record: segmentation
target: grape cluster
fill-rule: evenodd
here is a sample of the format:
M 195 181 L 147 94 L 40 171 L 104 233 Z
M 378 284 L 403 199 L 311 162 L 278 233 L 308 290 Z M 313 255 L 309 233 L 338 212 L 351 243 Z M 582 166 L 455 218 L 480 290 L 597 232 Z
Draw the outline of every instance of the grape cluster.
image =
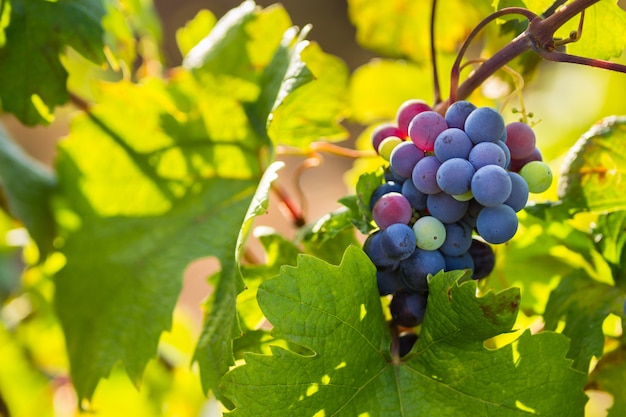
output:
M 530 193 L 544 192 L 550 185 L 553 178 L 550 169 L 542 160 L 532 128 L 521 122 L 506 123 L 501 115 L 491 107 L 478 107 L 467 101 L 458 101 L 450 105 L 443 117 L 421 100 L 409 100 L 398 109 L 395 123 L 381 124 L 372 133 L 372 146 L 388 163 L 385 173 L 385 181 L 373 191 L 370 202 L 373 220 L 378 227 L 365 241 L 364 249 L 377 269 L 377 282 L 380 295 L 393 295 L 390 305 L 391 314 L 397 324 L 404 327 L 415 327 L 423 321 L 428 293 L 427 277 L 444 270 L 470 269 L 475 280 L 489 275 L 496 260 L 490 244 L 504 244 L 514 236 L 518 228 L 517 212 L 525 207 Z

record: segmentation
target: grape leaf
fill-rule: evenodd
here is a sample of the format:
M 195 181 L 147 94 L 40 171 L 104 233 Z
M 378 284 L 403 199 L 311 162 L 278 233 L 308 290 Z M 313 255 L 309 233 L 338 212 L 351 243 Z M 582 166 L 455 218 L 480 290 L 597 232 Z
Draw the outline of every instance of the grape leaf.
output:
M 197 13 L 195 17 L 184 26 L 176 31 L 176 39 L 178 47 L 183 57 L 187 55 L 191 49 L 210 33 L 216 22 L 215 16 L 209 10 L 202 10 Z
M 7 201 L 9 214 L 19 219 L 27 229 L 39 248 L 40 256 L 42 261 L 52 249 L 52 243 L 56 233 L 51 208 L 51 199 L 56 187 L 56 179 L 53 173 L 28 155 L 11 140 L 0 125 L 0 186 Z
M 580 210 L 599 211 L 626 210 L 626 150 L 623 146 L 626 136 L 626 117 L 617 117 L 613 116 L 604 119 L 594 125 L 589 131 L 585 133 L 571 149 L 563 166 L 558 188 L 559 198 L 569 207 Z
M 406 58 L 416 62 L 425 63 L 430 59 L 430 24 L 431 2 L 403 0 L 388 1 L 382 0 L 349 0 L 348 4 L 350 17 L 357 30 L 357 41 L 363 46 L 389 57 Z M 438 2 L 438 11 L 436 22 L 437 49 L 442 52 L 454 52 L 458 46 L 477 23 L 492 10 L 490 2 L 470 2 L 459 0 L 446 0 Z
M 182 274 L 189 261 L 206 256 L 215 256 L 221 261 L 223 286 L 229 287 L 231 303 L 224 296 L 226 307 L 214 310 L 228 323 L 229 314 L 234 316 L 235 289 L 242 287 L 235 263 L 235 249 L 240 227 L 261 176 L 258 166 L 249 162 L 257 157 L 256 149 L 264 142 L 253 134 L 244 119 L 236 117 L 235 109 L 231 109 L 230 127 L 239 126 L 236 136 L 221 125 L 208 123 L 196 108 L 211 105 L 212 96 L 191 96 L 205 104 L 189 103 L 185 114 L 182 95 L 193 79 L 180 72 L 168 86 L 158 80 L 138 86 L 127 83 L 112 84 L 103 89 L 101 101 L 88 115 L 75 119 L 70 135 L 60 148 L 57 166 L 60 192 L 57 218 L 64 230 L 62 251 L 68 261 L 56 278 L 56 307 L 66 335 L 73 381 L 80 398 L 90 398 L 100 377 L 107 376 L 115 362 L 122 361 L 132 380 L 137 383 L 148 360 L 154 355 L 160 334 L 170 326 L 172 312 L 182 284 Z M 118 117 L 121 108 L 126 109 L 126 118 Z
M 618 313 L 623 305 L 624 295 L 618 288 L 591 279 L 582 271 L 577 271 L 563 278 L 556 289 L 551 293 L 544 316 L 546 330 L 555 330 L 561 319 L 565 319 L 565 327 L 562 332 L 570 338 L 571 342 L 568 357 L 574 360 L 573 367 L 587 373 L 592 356 L 601 357 L 604 349 L 604 336 L 601 325 L 610 312 Z
M 307 227 L 303 228 L 298 239 L 304 247 L 307 253 L 334 264 L 339 263 L 346 248 L 351 245 L 360 245 L 355 236 L 355 228 L 353 222 L 353 214 L 346 206 L 329 213 Z
M 626 241 L 626 211 L 619 211 L 610 213 L 600 216 L 593 231 L 595 235 L 595 239 L 604 259 L 610 264 L 616 284 L 623 287 L 626 286 L 626 253 L 625 249 Z
M 45 1 L 11 0 L 10 22 L 5 30 L 6 42 L 0 49 L 0 99 L 4 110 L 15 114 L 22 123 L 29 125 L 48 123 L 51 119 L 50 115 L 55 107 L 66 102 L 68 98 L 65 86 L 67 74 L 58 57 L 68 45 L 91 61 L 99 64 L 104 62 L 104 37 L 101 21 L 105 13 L 102 0 L 91 0 L 81 1 L 71 0 Z
M 440 273 L 430 281 L 429 305 L 418 342 L 407 357 L 398 358 L 390 353 L 390 338 L 376 287 L 374 267 L 363 252 L 355 247 L 349 247 L 339 267 L 305 255 L 300 257 L 297 267 L 284 267 L 279 276 L 260 285 L 258 298 L 260 306 L 274 327 L 273 335 L 310 350 L 309 354 L 300 354 L 278 347 L 273 347 L 271 355 L 246 354 L 244 365 L 235 368 L 223 378 L 223 392 L 234 404 L 233 416 L 268 416 L 277 414 L 295 416 L 347 416 L 366 415 L 389 416 L 455 416 L 459 415 L 516 416 L 528 414 L 582 416 L 586 398 L 582 391 L 587 376 L 570 368 L 571 361 L 564 358 L 568 343 L 563 336 L 553 333 L 531 335 L 527 332 L 512 344 L 496 350 L 488 350 L 482 346 L 486 339 L 511 329 L 517 312 L 519 294 L 514 288 L 497 294 L 490 292 L 477 299 L 475 281 L 457 283 L 463 272 Z
M 622 345 L 617 349 L 610 352 L 600 360 L 590 375 L 589 380 L 588 389 L 599 390 L 611 394 L 613 398 L 613 402 L 606 417 L 620 417 L 626 414 L 626 395 L 624 382 L 626 381 L 626 346 Z

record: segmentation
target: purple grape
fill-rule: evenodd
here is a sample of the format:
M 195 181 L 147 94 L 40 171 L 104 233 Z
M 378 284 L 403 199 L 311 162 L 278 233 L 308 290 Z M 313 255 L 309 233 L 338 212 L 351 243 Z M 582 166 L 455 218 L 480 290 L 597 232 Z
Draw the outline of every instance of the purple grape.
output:
M 453 223 L 462 219 L 466 213 L 469 205 L 469 201 L 459 201 L 455 199 L 447 193 L 441 192 L 441 193 L 429 195 L 427 199 L 427 208 L 430 214 L 444 223 Z
M 417 334 L 412 332 L 407 332 L 400 335 L 398 339 L 398 356 L 402 357 L 410 353 L 418 338 Z
M 471 141 L 464 131 L 457 128 L 449 128 L 440 133 L 435 140 L 434 145 L 434 153 L 438 160 L 442 162 L 452 158 L 459 158 L 468 159 L 468 157 L 473 145 Z
M 368 236 L 363 245 L 363 249 L 377 269 L 395 269 L 398 265 L 398 261 L 389 258 L 384 252 L 381 247 L 381 231 L 375 231 Z
M 371 142 L 374 150 L 378 153 L 378 148 L 380 144 L 385 138 L 393 136 L 397 137 L 402 138 L 406 137 L 396 125 L 389 123 L 379 124 L 372 132 L 371 137 Z
M 381 231 L 380 244 L 381 248 L 387 257 L 394 260 L 400 260 L 408 258 L 416 248 L 416 238 L 412 228 L 406 224 L 396 223 Z
M 476 109 L 476 105 L 464 100 L 454 102 L 454 103 L 449 106 L 445 114 L 445 119 L 449 127 L 453 128 L 464 129 L 465 122 L 470 113 Z
M 444 256 L 459 256 L 466 252 L 469 248 L 472 242 L 472 230 L 467 224 L 461 221 L 462 222 L 458 222 L 445 224 L 446 232 L 446 238 L 443 244 L 439 249 Z
M 427 278 L 428 274 L 434 275 L 440 271 L 445 269 L 445 261 L 442 254 L 437 250 L 432 251 L 428 250 L 424 250 L 417 248 L 412 255 L 400 262 L 399 269 L 401 279 L 407 289 L 414 292 L 425 293 L 428 291 L 428 285 Z
M 438 187 L 446 193 L 453 195 L 459 195 L 467 193 L 471 188 L 471 183 L 475 170 L 473 166 L 468 160 L 460 158 L 451 158 L 442 163 L 437 172 L 436 179 Z
M 506 155 L 503 149 L 497 143 L 491 142 L 482 142 L 475 145 L 471 150 L 469 154 L 468 160 L 474 167 L 477 170 L 487 165 L 496 165 L 505 168 L 506 164 Z
M 413 142 L 407 141 L 396 146 L 391 153 L 390 160 L 390 166 L 396 174 L 404 178 L 410 178 L 416 163 L 424 157 L 424 152 L 416 147 Z
M 423 193 L 428 194 L 435 194 L 441 192 L 441 190 L 437 183 L 437 171 L 441 165 L 441 162 L 434 156 L 430 155 L 420 159 L 413 170 L 411 178 L 416 188 Z
M 446 271 L 459 270 L 469 269 L 473 272 L 475 267 L 473 258 L 468 252 L 464 252 L 462 255 L 454 256 L 444 255 L 444 259 L 446 264 Z
M 518 228 L 518 219 L 515 211 L 508 205 L 502 204 L 494 207 L 486 207 L 482 209 L 478 216 L 476 226 L 477 231 L 482 238 L 486 241 L 493 244 L 499 244 L 504 243 L 511 239 L 515 234 Z
M 377 285 L 379 293 L 381 296 L 393 294 L 404 289 L 403 284 L 400 279 L 398 271 L 393 269 L 378 269 L 376 273 Z
M 413 209 L 420 211 L 424 210 L 426 207 L 426 203 L 427 195 L 418 190 L 415 186 L 412 181 L 405 181 L 402 185 L 401 193 L 408 199 Z
M 510 195 L 512 187 L 511 180 L 506 170 L 499 166 L 495 165 L 487 165 L 477 170 L 472 178 L 471 185 L 471 190 L 475 200 L 479 202 L 482 206 L 491 207 L 498 206 L 506 201 Z
M 510 151 L 506 144 L 503 140 L 498 140 L 497 144 L 503 151 L 505 155 L 505 163 L 504 167 L 505 169 L 509 169 L 510 164 L 511 160 L 511 156 Z
M 522 122 L 512 122 L 506 126 L 507 138 L 506 144 L 510 151 L 512 158 L 519 159 L 523 159 L 529 157 L 533 152 L 535 148 L 536 140 L 535 134 L 531 127 Z
M 535 148 L 530 156 L 525 158 L 519 159 L 511 158 L 509 170 L 514 172 L 518 172 L 528 163 L 534 161 L 542 161 L 542 155 L 539 149 Z
M 382 231 L 393 224 L 398 223 L 408 224 L 412 216 L 412 209 L 408 200 L 401 194 L 397 192 L 390 192 L 379 198 L 372 210 L 372 215 L 375 222 Z
M 487 277 L 493 270 L 495 266 L 495 255 L 490 245 L 477 239 L 474 239 L 470 248 L 468 251 L 472 258 L 474 263 L 474 270 L 472 278 L 478 280 Z
M 415 146 L 424 151 L 433 151 L 435 140 L 439 134 L 448 128 L 444 118 L 438 113 L 434 111 L 425 111 L 415 116 L 410 123 L 408 133 Z
M 425 101 L 417 99 L 410 99 L 401 104 L 397 111 L 396 118 L 397 125 L 400 130 L 404 135 L 404 137 L 408 136 L 408 131 L 410 122 L 416 115 L 425 111 L 431 111 L 432 109 Z
M 370 210 L 371 210 L 380 197 L 390 192 L 401 192 L 402 186 L 398 183 L 394 181 L 386 181 L 386 182 L 377 187 L 373 192 L 370 199 Z
M 390 303 L 390 311 L 394 321 L 397 324 L 404 327 L 414 327 L 422 323 L 426 312 L 427 296 L 422 294 L 403 292 L 395 293 Z
M 489 107 L 480 107 L 470 113 L 465 122 L 464 129 L 466 133 L 470 138 L 474 144 L 482 142 L 496 142 L 501 139 L 505 131 L 505 124 L 501 115 L 495 110 Z
M 519 212 L 525 207 L 528 200 L 529 194 L 529 188 L 527 182 L 518 173 L 512 172 L 507 172 L 511 179 L 512 185 L 511 192 L 509 198 L 503 203 L 513 208 L 514 212 Z

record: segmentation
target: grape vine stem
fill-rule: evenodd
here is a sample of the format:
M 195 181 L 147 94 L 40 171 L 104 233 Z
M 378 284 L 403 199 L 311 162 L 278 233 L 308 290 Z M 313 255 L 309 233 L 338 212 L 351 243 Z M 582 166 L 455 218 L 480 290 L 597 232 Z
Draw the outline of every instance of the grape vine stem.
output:
M 573 2 L 551 13 L 545 18 L 540 17 L 525 9 L 515 8 L 503 9 L 491 15 L 478 25 L 468 38 L 469 42 L 488 23 L 500 16 L 509 13 L 521 13 L 530 21 L 526 30 L 486 61 L 478 68 L 462 83 L 458 85 L 458 63 L 454 66 L 451 74 L 452 84 L 450 98 L 437 105 L 436 110 L 443 112 L 453 101 L 465 99 L 489 77 L 509 62 L 523 53 L 532 50 L 546 60 L 579 64 L 626 73 L 626 66 L 602 60 L 575 56 L 557 51 L 554 36 L 556 31 L 571 19 L 596 3 L 601 0 L 574 0 Z M 458 55 L 459 63 L 468 46 L 463 46 Z

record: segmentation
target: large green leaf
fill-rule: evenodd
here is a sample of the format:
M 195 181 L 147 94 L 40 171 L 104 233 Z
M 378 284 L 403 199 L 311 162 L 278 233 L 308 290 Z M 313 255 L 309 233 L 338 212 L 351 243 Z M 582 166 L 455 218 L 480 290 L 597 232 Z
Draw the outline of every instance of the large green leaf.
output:
M 626 210 L 626 149 L 623 145 L 626 138 L 626 117 L 608 117 L 595 124 L 588 132 L 584 134 L 569 152 L 567 160 L 564 164 L 559 184 L 559 198 L 568 206 L 578 210 L 601 211 Z
M 409 59 L 416 62 L 427 62 L 430 58 L 430 27 L 431 1 L 423 0 L 414 1 L 410 0 L 348 0 L 350 18 L 357 29 L 357 40 L 362 45 L 386 56 Z M 437 49 L 441 52 L 453 52 L 477 23 L 492 10 L 490 2 L 471 2 L 459 0 L 444 0 L 437 3 L 436 33 Z
M 168 86 L 156 81 L 140 86 L 124 83 L 112 84 L 102 93 L 102 100 L 88 115 L 75 119 L 71 134 L 62 145 L 57 166 L 60 186 L 58 220 L 64 228 L 62 251 L 68 261 L 57 277 L 56 307 L 66 334 L 74 384 L 81 398 L 91 396 L 99 379 L 107 375 L 116 362 L 122 361 L 133 381 L 138 381 L 148 360 L 154 356 L 160 333 L 171 326 L 171 315 L 182 284 L 182 273 L 190 261 L 204 256 L 216 256 L 221 262 L 224 285 L 228 287 L 232 303 L 215 312 L 228 318 L 234 315 L 234 298 L 237 289 L 242 287 L 235 265 L 235 249 L 240 227 L 260 177 L 256 152 L 263 141 L 255 136 L 243 118 L 231 117 L 231 128 L 237 126 L 236 135 L 219 124 L 213 125 L 191 104 L 186 112 L 180 95 L 186 81 L 183 77 Z M 119 118 L 119 109 L 126 109 L 126 117 Z
M 51 249 L 56 232 L 51 209 L 51 198 L 56 186 L 56 179 L 53 173 L 28 155 L 8 137 L 4 130 L 0 125 L 0 186 L 7 201 L 9 214 L 17 218 L 23 223 L 38 246 L 41 259 L 45 258 Z
M 586 398 L 582 391 L 586 379 L 584 374 L 573 370 L 564 356 L 569 344 L 565 337 L 552 333 L 532 335 L 527 332 L 512 344 L 496 350 L 485 349 L 483 342 L 487 339 L 510 330 L 516 316 L 520 293 L 512 289 L 497 294 L 490 292 L 477 299 L 475 282 L 457 283 L 463 272 L 441 273 L 431 279 L 427 312 L 417 344 L 409 355 L 399 359 L 390 353 L 390 337 L 377 292 L 374 267 L 361 250 L 351 246 L 346 252 L 341 265 L 334 266 L 308 256 L 300 257 L 297 267 L 284 267 L 279 276 L 262 284 L 258 296 L 260 306 L 274 327 L 274 335 L 309 350 L 309 354 L 300 354 L 274 346 L 271 355 L 247 354 L 244 365 L 235 368 L 224 377 L 224 393 L 236 405 L 232 416 L 272 416 L 277 415 L 304 416 L 350 416 L 365 415 L 388 416 L 444 416 L 473 415 L 488 416 L 555 415 L 582 416 Z
M 9 26 L 5 29 L 6 43 L 0 49 L 0 98 L 3 110 L 14 113 L 22 123 L 33 125 L 49 122 L 54 108 L 66 102 L 68 98 L 65 86 L 67 74 L 58 57 L 66 46 L 70 46 L 88 59 L 96 63 L 104 63 L 104 35 L 101 22 L 105 12 L 102 0 L 69 0 L 47 1 L 11 0 L 11 12 Z

